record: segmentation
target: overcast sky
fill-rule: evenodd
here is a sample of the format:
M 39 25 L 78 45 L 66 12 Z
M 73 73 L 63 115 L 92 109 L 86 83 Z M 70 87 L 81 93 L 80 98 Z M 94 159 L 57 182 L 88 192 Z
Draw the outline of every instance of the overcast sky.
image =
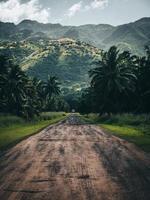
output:
M 105 23 L 109 24 L 116 25 L 122 24 L 134 21 L 143 17 L 150 17 L 150 0 L 0 0 L 0 21 L 18 23 L 24 19 L 28 19 L 35 20 L 45 23 L 60 23 L 64 25 L 71 25 L 92 24 L 96 24 Z

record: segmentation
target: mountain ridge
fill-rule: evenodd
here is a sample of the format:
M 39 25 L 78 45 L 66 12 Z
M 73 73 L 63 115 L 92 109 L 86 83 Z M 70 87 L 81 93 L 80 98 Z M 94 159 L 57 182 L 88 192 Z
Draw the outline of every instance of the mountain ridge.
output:
M 144 46 L 150 43 L 150 17 L 146 17 L 135 21 L 135 22 L 128 23 L 121 25 L 117 26 L 113 26 L 108 24 L 88 24 L 77 26 L 64 26 L 58 23 L 57 24 L 49 23 L 45 24 L 30 20 L 24 20 L 18 24 L 0 22 L 0 40 L 16 40 L 18 41 L 28 39 L 29 36 L 35 37 L 33 36 L 38 32 L 43 32 L 46 38 L 52 39 L 69 38 L 82 41 L 93 45 L 98 48 L 107 50 L 112 45 L 120 46 L 118 47 L 122 50 L 128 50 L 135 54 L 143 55 L 144 50 Z M 9 31 L 9 26 L 12 28 Z M 18 32 L 18 37 L 17 35 Z

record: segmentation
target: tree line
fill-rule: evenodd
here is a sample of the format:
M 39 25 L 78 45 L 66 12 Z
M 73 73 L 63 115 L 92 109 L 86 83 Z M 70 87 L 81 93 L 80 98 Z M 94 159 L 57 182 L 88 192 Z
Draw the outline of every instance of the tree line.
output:
M 81 97 L 79 99 L 78 104 L 78 108 L 81 112 L 85 113 L 94 112 L 101 114 L 108 113 L 106 114 L 117 113 L 129 112 L 136 113 L 150 113 L 150 48 L 145 46 L 145 56 L 141 57 L 134 55 L 127 51 L 121 52 L 118 50 L 116 46 L 112 46 L 108 51 L 103 51 L 100 59 L 98 63 L 95 63 L 96 67 L 89 71 L 89 76 L 91 81 L 90 83 L 90 87 L 82 91 Z
M 68 110 L 68 105 L 63 99 L 60 94 L 61 94 L 60 84 L 56 76 L 48 76 L 48 78 L 46 82 L 39 80 L 36 78 L 32 78 L 28 76 L 27 75 L 17 64 L 14 64 L 12 60 L 1 54 L 0 59 L 0 112 L 5 113 L 10 113 L 16 115 L 21 116 L 29 120 L 33 118 L 36 114 L 38 116 L 42 111 L 53 110 L 60 110 L 65 111 L 63 110 Z
M 18 65 L 14 64 L 12 60 L 3 55 L 0 56 L 0 112 L 6 113 L 10 113 L 21 116 L 27 119 L 32 119 L 35 115 L 39 115 L 43 111 L 67 111 L 74 109 L 82 113 L 88 113 L 93 112 L 101 114 L 122 113 L 126 112 L 139 113 L 150 113 L 150 47 L 145 47 L 145 56 L 141 57 L 134 55 L 127 51 L 121 52 L 114 45 L 107 51 L 102 51 L 100 60 L 95 63 L 91 63 L 96 66 L 89 71 L 90 86 L 80 92 L 61 95 L 61 84 L 55 76 L 48 76 L 47 81 L 42 81 L 36 78 L 29 77 Z

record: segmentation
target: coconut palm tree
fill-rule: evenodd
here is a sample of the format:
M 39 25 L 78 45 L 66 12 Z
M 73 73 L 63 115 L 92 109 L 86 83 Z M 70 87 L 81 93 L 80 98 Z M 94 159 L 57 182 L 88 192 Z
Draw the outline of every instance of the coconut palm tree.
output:
M 9 69 L 8 60 L 6 56 L 0 55 L 0 111 L 3 112 L 1 111 L 6 111 L 6 106 L 7 108 L 6 104 L 7 104 L 5 96 L 6 92 L 6 90 L 5 86 L 7 82 L 8 74 Z
M 46 108 L 51 109 L 51 104 L 53 100 L 54 102 L 54 98 L 51 97 L 54 97 L 56 94 L 56 96 L 60 94 L 61 90 L 60 92 L 60 82 L 59 84 L 58 80 L 56 76 L 50 76 L 49 74 L 48 79 L 45 85 L 45 89 L 46 103 Z
M 140 58 L 139 57 L 138 70 L 137 76 L 138 78 L 137 92 L 140 98 L 139 108 L 139 111 L 144 112 L 150 112 L 150 48 L 147 46 L 145 47 L 146 55 Z
M 98 67 L 97 67 L 89 72 L 90 73 L 91 81 L 91 87 L 94 89 L 97 103 L 99 107 L 99 111 L 102 113 L 106 112 L 108 113 L 113 112 L 117 112 L 118 110 L 118 105 L 123 106 L 120 103 L 122 96 L 128 95 L 129 92 L 135 90 L 135 85 L 136 77 L 134 73 L 133 73 L 135 58 L 131 56 L 129 52 L 127 52 L 119 53 L 119 49 L 118 51 L 116 46 L 112 46 L 109 50 L 108 52 L 102 52 L 102 57 L 98 64 Z
M 37 90 L 36 85 L 31 78 L 30 80 L 27 75 L 23 72 L 19 66 L 14 64 L 8 60 L 4 58 L 0 58 L 1 69 L 0 72 L 0 111 L 12 113 L 18 115 L 20 115 L 27 118 L 28 119 L 39 113 L 39 108 L 41 107 L 39 104 L 39 99 Z
M 39 96 L 38 91 L 38 87 L 40 83 L 40 81 L 36 80 L 33 78 L 28 78 L 27 82 L 25 86 L 25 91 L 24 89 L 25 95 L 24 102 L 22 104 L 21 114 L 27 119 L 29 120 L 33 118 L 35 114 L 36 115 L 40 115 L 39 114 L 42 109 L 42 101 L 40 97 Z
M 27 77 L 23 71 L 22 71 L 18 65 L 11 64 L 10 68 L 7 75 L 7 81 L 5 81 L 5 96 L 7 103 L 8 110 L 9 112 L 13 112 L 15 114 L 20 114 L 20 110 L 25 97 L 25 86 L 27 81 Z
M 53 94 L 54 95 L 59 95 L 60 93 L 60 83 L 58 81 L 57 77 L 53 76 L 48 76 L 48 79 L 45 86 L 45 93 L 48 98 L 51 98 Z

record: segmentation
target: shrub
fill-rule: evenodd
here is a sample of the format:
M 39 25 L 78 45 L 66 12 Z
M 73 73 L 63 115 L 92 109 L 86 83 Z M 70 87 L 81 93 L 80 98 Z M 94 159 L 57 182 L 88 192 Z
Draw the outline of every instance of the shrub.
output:
M 10 126 L 14 124 L 19 124 L 24 123 L 24 121 L 21 117 L 9 115 L 2 115 L 1 113 L 0 118 L 0 127 L 5 127 Z

